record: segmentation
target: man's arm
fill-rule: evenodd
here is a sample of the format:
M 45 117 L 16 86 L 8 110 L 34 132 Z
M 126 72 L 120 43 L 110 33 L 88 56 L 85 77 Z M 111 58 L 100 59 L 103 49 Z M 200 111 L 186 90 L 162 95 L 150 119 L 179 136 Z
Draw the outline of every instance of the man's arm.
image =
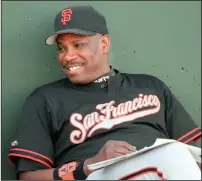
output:
M 19 180 L 54 180 L 53 177 L 53 173 L 54 169 L 45 169 L 41 170 L 33 171 L 28 171 L 20 173 L 19 176 Z
M 196 146 L 196 142 L 200 139 L 201 139 L 201 129 L 192 118 L 179 101 L 164 83 L 164 91 L 165 105 L 166 125 L 167 131 L 171 139 L 174 139 L 181 142 L 195 146 Z
M 54 178 L 54 172 L 55 168 L 51 168 L 53 169 L 45 169 L 33 171 L 25 171 L 20 173 L 19 175 L 19 179 L 22 180 L 56 180 L 56 178 Z M 87 159 L 84 163 L 83 168 L 83 172 L 85 173 L 85 177 L 86 177 L 91 173 L 93 172 L 91 171 L 89 171 L 87 167 L 87 165 L 92 163 L 91 159 Z M 67 172 L 64 176 L 59 179 L 64 180 L 62 179 L 66 180 L 77 180 L 75 179 L 73 174 Z M 57 170 L 58 173 L 57 173 L 59 177 L 59 170 Z M 84 177 L 83 179 L 85 179 Z
M 49 111 L 50 109 L 46 100 L 44 93 L 40 90 L 36 90 L 30 95 L 29 95 L 24 104 L 20 115 L 15 135 L 11 144 L 11 147 L 8 154 L 8 158 L 10 162 L 15 168 L 17 173 L 21 173 L 23 171 L 29 171 L 48 169 L 52 169 L 54 165 L 54 154 L 52 140 L 51 138 L 53 133 L 52 128 L 50 112 Z
M 78 166 L 75 170 L 71 171 L 70 169 L 61 169 L 64 168 L 62 167 L 67 168 L 67 165 L 71 165 L 68 163 L 61 167 L 54 169 L 46 169 L 34 171 L 28 171 L 21 173 L 20 174 L 19 179 L 22 180 L 72 180 L 77 180 L 86 179 L 86 177 L 92 173 L 93 171 L 88 170 L 87 165 L 93 164 L 101 161 L 113 158 L 127 154 L 130 151 L 136 151 L 135 147 L 134 147 L 126 142 L 122 141 L 108 141 L 102 148 L 98 154 L 91 158 L 86 159 L 83 163 L 82 166 L 82 170 L 77 170 Z M 85 174 L 85 178 L 81 176 L 81 175 Z M 55 173 L 58 176 L 56 177 L 55 178 Z M 80 178 L 78 175 L 80 174 Z

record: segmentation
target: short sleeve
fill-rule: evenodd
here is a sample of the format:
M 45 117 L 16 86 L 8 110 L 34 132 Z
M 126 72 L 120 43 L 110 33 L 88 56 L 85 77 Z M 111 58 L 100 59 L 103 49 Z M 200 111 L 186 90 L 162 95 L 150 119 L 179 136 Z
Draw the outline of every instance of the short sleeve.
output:
M 168 87 L 164 84 L 164 91 L 165 103 L 165 107 L 166 123 L 167 131 L 171 139 L 175 139 L 176 140 L 184 143 L 193 145 L 193 143 L 198 141 L 201 137 L 201 129 L 192 118 L 182 105 Z
M 16 132 L 12 142 L 10 150 L 8 154 L 9 161 L 13 166 L 18 167 L 20 159 L 24 159 L 29 160 L 30 165 L 29 168 L 31 170 L 35 169 L 52 168 L 54 164 L 53 162 L 54 156 L 52 140 L 52 126 L 51 122 L 50 109 L 44 94 L 40 91 L 34 91 L 26 100 L 23 106 L 19 119 L 17 126 Z M 32 162 L 38 163 L 36 164 L 32 164 Z M 34 165 L 35 168 L 32 168 L 32 165 Z M 17 169 L 18 172 L 18 168 Z

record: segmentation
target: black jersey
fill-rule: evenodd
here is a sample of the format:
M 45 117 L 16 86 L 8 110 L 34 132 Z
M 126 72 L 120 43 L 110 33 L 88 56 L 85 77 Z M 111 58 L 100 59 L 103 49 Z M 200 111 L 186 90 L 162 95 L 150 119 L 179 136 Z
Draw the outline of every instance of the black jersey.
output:
M 27 170 L 35 170 L 45 168 L 53 168 L 68 162 L 88 158 L 94 156 L 108 140 L 126 141 L 135 146 L 138 150 L 146 146 L 152 145 L 157 138 L 168 138 L 178 140 L 188 144 L 199 139 L 201 135 L 201 130 L 180 103 L 163 82 L 154 76 L 139 74 L 131 74 L 121 73 L 115 70 L 116 74 L 109 79 L 104 79 L 107 81 L 98 81 L 84 85 L 74 85 L 66 78 L 45 85 L 35 90 L 26 100 L 21 113 L 17 130 L 9 154 L 9 159 L 20 171 Z M 21 167 L 20 160 L 28 161 L 26 167 Z

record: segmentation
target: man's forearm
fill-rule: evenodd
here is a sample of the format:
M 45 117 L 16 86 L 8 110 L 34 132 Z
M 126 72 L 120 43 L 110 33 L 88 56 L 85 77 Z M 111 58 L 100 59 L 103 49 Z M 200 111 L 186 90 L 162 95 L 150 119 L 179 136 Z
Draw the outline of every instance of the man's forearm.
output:
M 54 180 L 53 175 L 53 173 L 54 169 L 45 169 L 41 170 L 33 171 L 28 171 L 20 173 L 19 178 L 21 180 Z
M 44 170 L 31 171 L 27 171 L 20 174 L 19 177 L 20 180 L 54 180 L 54 176 L 53 175 L 54 169 L 42 169 Z M 92 158 L 89 158 L 84 161 L 83 167 L 83 171 L 87 177 L 91 172 L 92 174 L 92 171 L 88 170 L 87 165 L 92 163 Z M 71 178 L 70 180 L 72 180 Z

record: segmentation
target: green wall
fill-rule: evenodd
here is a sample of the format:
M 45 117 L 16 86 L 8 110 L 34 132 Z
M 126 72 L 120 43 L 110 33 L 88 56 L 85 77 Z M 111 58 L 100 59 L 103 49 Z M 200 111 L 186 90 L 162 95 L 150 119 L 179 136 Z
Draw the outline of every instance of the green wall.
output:
M 115 67 L 123 71 L 137 73 L 145 73 L 154 75 L 158 77 L 170 86 L 172 90 L 195 120 L 201 127 L 201 83 L 201 68 L 201 21 L 200 2 L 138 2 L 78 2 L 69 1 L 24 2 L 20 1 L 16 2 L 6 1 L 2 3 L 2 107 L 2 179 L 14 179 L 14 171 L 7 161 L 7 154 L 21 107 L 26 97 L 37 87 L 41 85 L 63 77 L 63 75 L 59 68 L 56 58 L 56 48 L 53 46 L 46 46 L 44 40 L 52 31 L 53 20 L 56 14 L 60 9 L 71 5 L 90 4 L 106 15 L 111 34 L 112 44 L 112 51 L 110 55 L 110 61 Z

